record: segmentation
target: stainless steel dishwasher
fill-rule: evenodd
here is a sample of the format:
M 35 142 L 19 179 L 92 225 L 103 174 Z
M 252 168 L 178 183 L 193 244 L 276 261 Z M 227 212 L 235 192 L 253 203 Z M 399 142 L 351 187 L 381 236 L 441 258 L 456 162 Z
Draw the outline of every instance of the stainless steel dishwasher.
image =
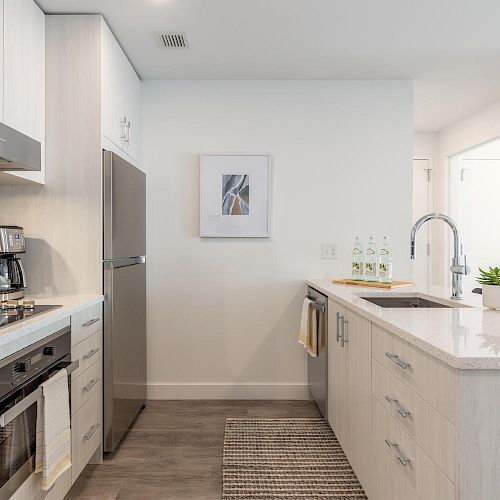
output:
M 308 384 L 310 393 L 324 418 L 327 418 L 327 413 L 328 403 L 327 399 L 328 389 L 328 299 L 325 295 L 308 286 L 307 295 L 312 302 L 311 306 L 315 309 L 317 313 L 316 318 L 317 322 L 318 348 L 318 357 L 308 356 Z

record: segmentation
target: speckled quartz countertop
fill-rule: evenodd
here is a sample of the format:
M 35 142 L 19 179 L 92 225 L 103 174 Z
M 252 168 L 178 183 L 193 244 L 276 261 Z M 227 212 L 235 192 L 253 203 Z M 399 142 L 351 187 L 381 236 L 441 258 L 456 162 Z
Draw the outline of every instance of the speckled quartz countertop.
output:
M 432 285 L 386 290 L 354 286 L 335 285 L 329 280 L 310 280 L 307 284 L 387 330 L 455 368 L 464 369 L 500 369 L 500 311 L 493 311 L 483 308 L 481 295 L 470 293 L 464 293 L 464 300 L 460 303 L 450 300 L 450 289 Z M 396 295 L 416 295 L 449 305 L 454 305 L 454 308 L 416 309 L 384 308 L 364 300 L 360 296 L 382 296 L 387 294 Z
M 28 296 L 23 300 L 35 300 L 36 305 L 59 305 L 63 306 L 37 315 L 32 318 L 28 319 L 6 326 L 0 328 L 0 360 L 38 341 L 47 336 L 46 330 L 41 329 L 70 316 L 75 313 L 99 303 L 103 301 L 103 295 L 62 295 L 60 296 Z

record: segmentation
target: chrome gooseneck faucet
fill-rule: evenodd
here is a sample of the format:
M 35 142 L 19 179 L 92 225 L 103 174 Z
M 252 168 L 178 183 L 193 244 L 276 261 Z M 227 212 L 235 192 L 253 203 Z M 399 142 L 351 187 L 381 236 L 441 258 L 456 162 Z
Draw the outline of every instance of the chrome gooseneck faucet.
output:
M 467 266 L 466 257 L 463 253 L 463 248 L 459 231 L 454 221 L 446 215 L 438 213 L 431 213 L 421 217 L 414 225 L 411 232 L 411 247 L 410 258 L 415 260 L 415 239 L 418 229 L 426 222 L 435 219 L 444 221 L 450 226 L 453 232 L 454 250 L 454 254 L 450 270 L 452 274 L 452 293 L 451 298 L 455 300 L 463 300 L 462 283 L 463 275 L 468 275 L 470 271 L 469 267 Z

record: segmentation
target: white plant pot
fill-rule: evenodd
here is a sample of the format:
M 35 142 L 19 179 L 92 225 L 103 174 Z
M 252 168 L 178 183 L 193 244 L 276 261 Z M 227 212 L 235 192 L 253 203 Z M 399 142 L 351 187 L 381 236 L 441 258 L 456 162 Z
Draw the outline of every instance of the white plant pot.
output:
M 482 285 L 482 298 L 483 306 L 487 307 L 487 308 L 496 310 L 500 310 L 500 285 Z

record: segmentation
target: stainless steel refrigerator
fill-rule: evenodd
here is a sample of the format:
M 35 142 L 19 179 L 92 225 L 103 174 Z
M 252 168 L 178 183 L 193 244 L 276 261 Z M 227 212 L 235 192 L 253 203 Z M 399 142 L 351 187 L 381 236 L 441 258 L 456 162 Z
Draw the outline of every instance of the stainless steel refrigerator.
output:
M 109 452 L 114 450 L 145 403 L 147 389 L 146 326 L 146 177 L 144 173 L 115 154 L 108 151 L 103 151 L 103 272 L 104 298 L 103 364 L 104 390 L 104 451 Z

